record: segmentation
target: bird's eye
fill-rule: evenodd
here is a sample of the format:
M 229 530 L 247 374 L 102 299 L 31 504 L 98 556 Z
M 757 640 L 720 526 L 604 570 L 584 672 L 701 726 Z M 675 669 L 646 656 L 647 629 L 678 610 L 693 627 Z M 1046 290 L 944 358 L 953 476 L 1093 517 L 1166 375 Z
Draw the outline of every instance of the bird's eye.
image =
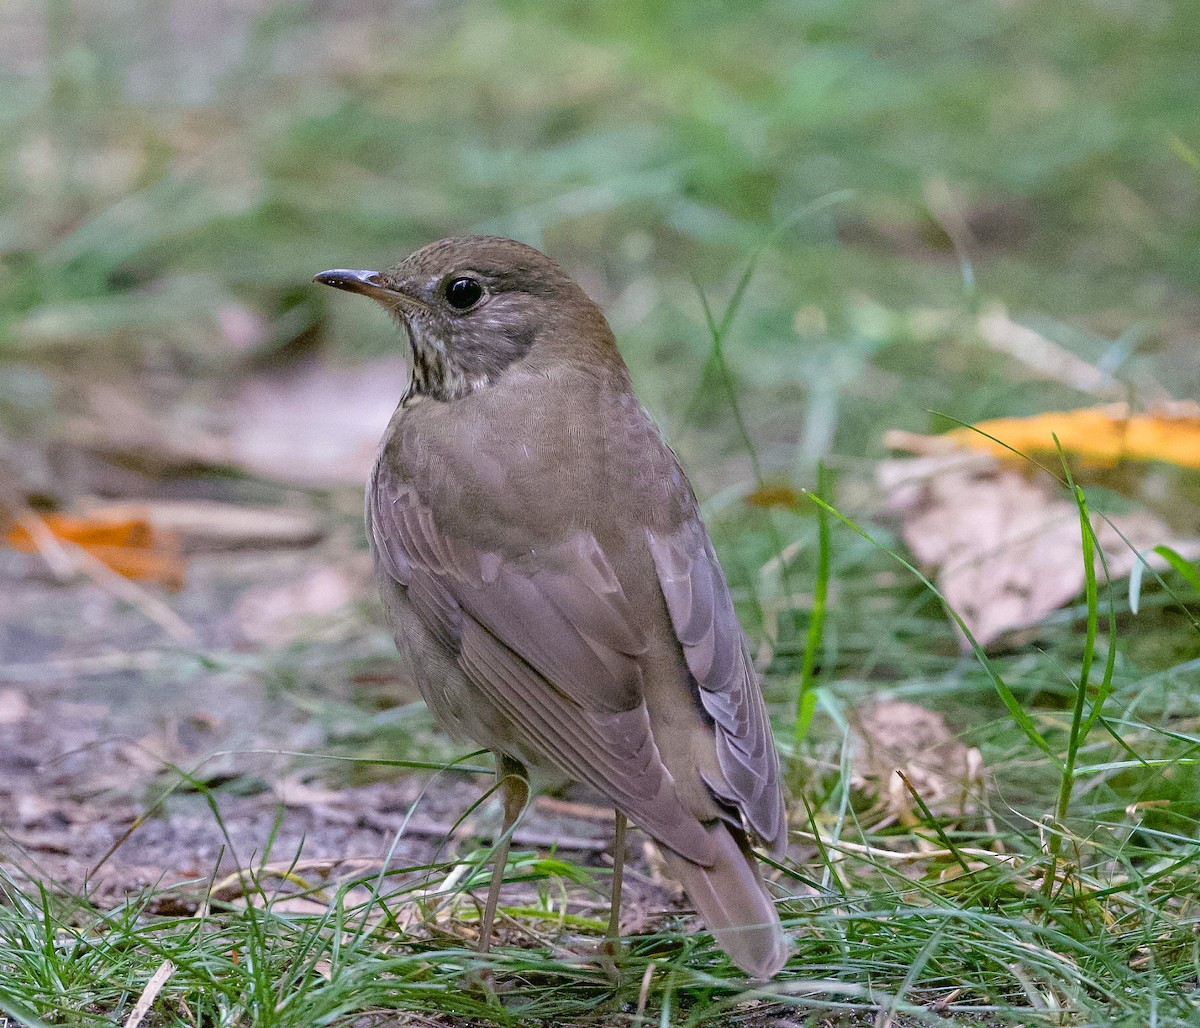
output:
M 457 310 L 464 311 L 474 306 L 483 297 L 483 287 L 476 279 L 469 277 L 460 277 L 452 280 L 446 285 L 445 292 L 446 299 L 450 306 Z

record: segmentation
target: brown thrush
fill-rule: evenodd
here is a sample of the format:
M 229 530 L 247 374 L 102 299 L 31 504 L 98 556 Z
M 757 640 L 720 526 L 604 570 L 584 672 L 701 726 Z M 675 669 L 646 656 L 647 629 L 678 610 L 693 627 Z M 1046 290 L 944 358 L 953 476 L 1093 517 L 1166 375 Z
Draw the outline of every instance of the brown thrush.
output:
M 367 528 L 390 627 L 434 718 L 449 734 L 492 749 L 505 802 L 504 832 L 495 855 L 502 870 L 512 829 L 528 798 L 529 778 L 585 781 L 614 803 L 620 841 L 626 816 L 653 838 L 722 949 L 747 974 L 767 980 L 783 966 L 789 949 L 761 879 L 748 840 L 782 854 L 787 830 L 777 757 L 758 681 L 725 581 L 685 474 L 632 390 L 630 378 L 602 312 L 554 262 L 526 245 L 503 238 L 465 237 L 429 244 L 388 271 L 330 270 L 314 280 L 381 301 L 405 328 L 411 343 L 412 379 L 385 434 L 367 491 Z M 480 950 L 487 951 L 502 874 L 494 873 L 481 929 Z M 610 932 L 616 935 L 622 845 L 618 845 Z

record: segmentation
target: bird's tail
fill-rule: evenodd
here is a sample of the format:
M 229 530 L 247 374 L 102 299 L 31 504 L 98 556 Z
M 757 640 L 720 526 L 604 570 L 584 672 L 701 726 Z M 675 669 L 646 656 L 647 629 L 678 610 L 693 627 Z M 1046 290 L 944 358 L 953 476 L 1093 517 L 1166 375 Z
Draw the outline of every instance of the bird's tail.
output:
M 716 858 L 711 866 L 699 865 L 664 847 L 662 851 L 671 875 L 682 884 L 689 898 L 712 933 L 716 942 L 737 966 L 748 975 L 760 980 L 770 979 L 783 967 L 790 950 L 778 916 L 757 869 L 757 862 L 740 832 L 720 821 L 708 829 L 715 846 Z

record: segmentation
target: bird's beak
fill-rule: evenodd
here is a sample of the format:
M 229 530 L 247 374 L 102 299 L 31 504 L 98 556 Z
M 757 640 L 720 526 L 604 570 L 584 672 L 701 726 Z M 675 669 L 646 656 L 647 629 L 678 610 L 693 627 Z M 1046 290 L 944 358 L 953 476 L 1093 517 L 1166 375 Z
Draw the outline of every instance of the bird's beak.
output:
M 393 309 L 398 306 L 425 307 L 423 302 L 386 284 L 383 276 L 378 272 L 367 270 L 333 269 L 319 273 L 313 277 L 312 281 L 367 296 Z

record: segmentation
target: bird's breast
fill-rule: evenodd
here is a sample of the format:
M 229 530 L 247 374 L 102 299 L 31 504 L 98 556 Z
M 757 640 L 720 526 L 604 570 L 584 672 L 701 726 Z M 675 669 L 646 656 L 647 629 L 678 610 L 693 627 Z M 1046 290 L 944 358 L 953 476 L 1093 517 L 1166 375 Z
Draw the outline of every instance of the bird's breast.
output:
M 454 402 L 423 402 L 398 415 L 380 459 L 391 461 L 397 474 L 410 482 L 437 517 L 485 545 L 496 545 L 503 552 L 549 543 L 581 528 L 594 534 L 606 548 L 641 547 L 646 527 L 666 530 L 694 513 L 694 499 L 676 461 L 628 385 L 590 375 L 514 376 Z

